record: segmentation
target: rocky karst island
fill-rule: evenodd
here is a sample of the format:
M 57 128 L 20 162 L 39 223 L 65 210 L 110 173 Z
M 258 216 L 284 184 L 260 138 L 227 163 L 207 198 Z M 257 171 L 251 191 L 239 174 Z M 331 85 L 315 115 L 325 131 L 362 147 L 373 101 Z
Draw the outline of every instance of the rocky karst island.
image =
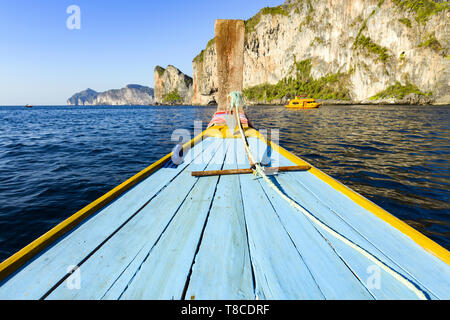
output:
M 427 0 L 335 0 L 288 0 L 278 7 L 266 7 L 245 22 L 244 81 L 244 95 L 248 104 L 284 104 L 296 95 L 303 94 L 330 103 L 365 104 L 450 104 L 449 80 L 450 76 L 449 3 Z M 154 77 L 155 88 L 154 103 L 184 105 L 206 105 L 215 104 L 217 100 L 217 60 L 215 40 L 211 39 L 206 46 L 193 60 L 193 78 L 189 77 L 173 66 L 155 68 Z M 88 102 L 118 104 L 124 102 L 136 104 L 148 104 L 150 100 L 133 99 L 129 100 L 120 98 L 120 103 L 116 103 L 112 95 L 107 94 L 108 98 L 98 98 L 92 90 L 84 91 Z
M 67 105 L 81 106 L 104 105 L 149 105 L 154 104 L 154 90 L 149 87 L 133 84 L 131 84 L 121 89 L 114 89 L 103 92 L 99 92 L 89 89 L 83 91 L 75 94 L 67 100 Z
M 193 79 L 183 73 L 172 65 L 168 65 L 166 69 L 156 65 L 154 72 L 155 96 L 155 101 L 157 104 L 180 105 L 190 105 L 192 100 L 193 88 Z

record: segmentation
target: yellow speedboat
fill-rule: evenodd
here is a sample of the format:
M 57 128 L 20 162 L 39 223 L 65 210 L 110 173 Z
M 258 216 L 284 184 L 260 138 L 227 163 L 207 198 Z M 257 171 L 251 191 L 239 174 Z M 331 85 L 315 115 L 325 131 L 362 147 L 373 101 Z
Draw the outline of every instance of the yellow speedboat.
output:
M 290 100 L 288 105 L 284 106 L 287 108 L 295 108 L 306 109 L 317 108 L 321 106 L 322 104 L 315 101 L 315 99 L 311 98 L 301 98 L 297 96 L 296 97 L 296 98 Z

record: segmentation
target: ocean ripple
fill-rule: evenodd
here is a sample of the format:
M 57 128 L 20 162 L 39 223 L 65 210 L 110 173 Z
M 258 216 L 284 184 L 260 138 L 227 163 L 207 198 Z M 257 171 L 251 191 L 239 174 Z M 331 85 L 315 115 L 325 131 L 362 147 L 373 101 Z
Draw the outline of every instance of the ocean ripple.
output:
M 174 129 L 187 129 L 193 134 L 195 120 L 202 120 L 204 129 L 215 111 L 215 107 L 138 107 L 61 107 L 0 107 L 0 262 L 83 207 L 168 153 L 175 144 L 169 140 Z M 450 186 L 450 107 L 412 106 L 327 106 L 314 110 L 289 110 L 282 107 L 248 107 L 247 113 L 256 129 L 280 129 L 280 144 L 368 198 L 446 247 L 450 249 L 450 212 L 449 208 Z

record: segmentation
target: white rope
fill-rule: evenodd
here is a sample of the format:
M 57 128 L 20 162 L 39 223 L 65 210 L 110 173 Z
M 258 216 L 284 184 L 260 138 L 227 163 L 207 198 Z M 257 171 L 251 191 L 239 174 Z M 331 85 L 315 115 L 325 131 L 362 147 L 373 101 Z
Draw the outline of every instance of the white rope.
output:
M 365 257 L 379 266 L 386 272 L 416 294 L 419 299 L 424 300 L 428 300 L 424 293 L 419 289 L 409 280 L 405 277 L 385 264 L 380 260 L 366 250 L 354 243 L 325 224 L 323 223 L 309 212 L 286 195 L 271 181 L 265 173 L 261 165 L 256 161 L 252 154 L 244 133 L 239 115 L 239 109 L 240 101 L 233 99 L 235 94 L 241 95 L 237 92 L 233 92 L 229 95 L 232 99 L 231 104 L 231 111 L 235 106 L 236 110 L 238 125 L 242 140 L 243 140 L 245 149 L 250 161 L 254 164 L 256 174 L 262 177 L 273 190 L 281 196 L 281 198 L 288 202 L 291 206 L 299 211 L 316 225 L 321 228 L 334 237 L 361 254 Z

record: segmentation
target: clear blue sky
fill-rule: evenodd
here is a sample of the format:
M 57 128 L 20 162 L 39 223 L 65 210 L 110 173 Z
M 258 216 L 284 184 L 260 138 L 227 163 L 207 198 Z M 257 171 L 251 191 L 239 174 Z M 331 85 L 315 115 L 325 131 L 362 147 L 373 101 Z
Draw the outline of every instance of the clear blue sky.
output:
M 131 83 L 153 86 L 153 70 L 156 65 L 166 66 L 172 64 L 187 74 L 192 75 L 192 59 L 205 47 L 208 40 L 214 37 L 214 21 L 219 18 L 236 19 L 247 19 L 266 6 L 277 6 L 285 0 L 163 0 L 159 1 L 149 0 L 0 0 L 0 105 L 23 105 L 28 103 L 36 105 L 66 105 L 66 99 L 76 92 L 89 88 L 99 91 L 122 87 Z M 81 30 L 68 30 L 65 22 L 69 16 L 65 10 L 71 5 L 78 5 L 81 10 Z

